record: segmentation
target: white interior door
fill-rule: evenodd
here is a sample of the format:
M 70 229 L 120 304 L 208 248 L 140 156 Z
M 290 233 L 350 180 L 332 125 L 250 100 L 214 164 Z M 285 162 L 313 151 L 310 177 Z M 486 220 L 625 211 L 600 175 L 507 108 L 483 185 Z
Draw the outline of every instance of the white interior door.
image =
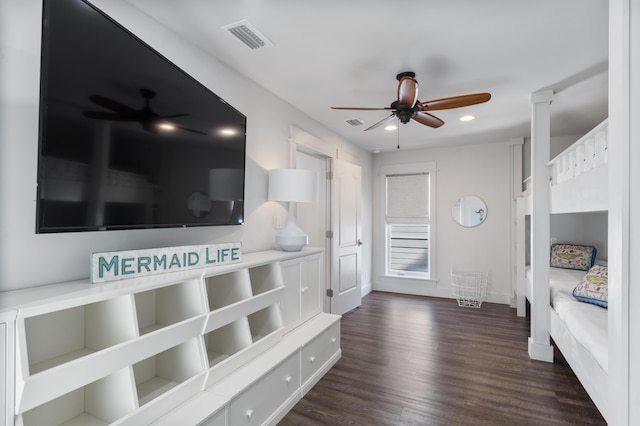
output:
M 361 168 L 353 164 L 338 160 L 334 160 L 331 194 L 333 234 L 332 242 L 331 273 L 331 285 L 330 312 L 337 314 L 343 314 L 361 305 Z

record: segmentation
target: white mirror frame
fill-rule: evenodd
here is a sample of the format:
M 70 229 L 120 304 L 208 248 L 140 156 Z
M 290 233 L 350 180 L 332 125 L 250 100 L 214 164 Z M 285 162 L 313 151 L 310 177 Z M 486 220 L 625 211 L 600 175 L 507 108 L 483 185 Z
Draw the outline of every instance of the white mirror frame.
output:
M 487 208 L 485 202 L 477 196 L 470 195 L 459 198 L 452 208 L 452 214 L 455 221 L 462 226 L 467 227 L 474 227 L 480 225 L 486 220 L 487 214 Z

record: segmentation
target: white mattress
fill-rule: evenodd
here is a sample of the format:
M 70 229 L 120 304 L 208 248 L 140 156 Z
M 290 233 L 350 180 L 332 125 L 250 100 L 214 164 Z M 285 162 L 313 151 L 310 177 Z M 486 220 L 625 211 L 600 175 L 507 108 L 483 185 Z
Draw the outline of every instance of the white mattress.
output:
M 552 307 L 576 339 L 580 343 L 590 352 L 604 371 L 608 371 L 608 310 L 601 307 L 579 301 L 573 297 L 572 292 L 575 287 L 585 275 L 587 271 L 578 271 L 551 267 L 550 272 L 550 297 Z M 527 278 L 531 283 L 531 271 L 527 266 Z

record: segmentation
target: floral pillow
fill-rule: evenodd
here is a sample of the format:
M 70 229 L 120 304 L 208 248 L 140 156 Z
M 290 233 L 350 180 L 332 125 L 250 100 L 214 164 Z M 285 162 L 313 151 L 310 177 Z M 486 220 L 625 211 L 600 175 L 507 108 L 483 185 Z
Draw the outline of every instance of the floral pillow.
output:
M 595 247 L 590 246 L 571 244 L 552 244 L 551 249 L 551 257 L 550 266 L 558 268 L 589 271 L 594 262 L 597 251 Z
M 595 264 L 588 272 L 578 285 L 573 289 L 573 296 L 580 301 L 597 305 L 608 309 L 608 265 Z

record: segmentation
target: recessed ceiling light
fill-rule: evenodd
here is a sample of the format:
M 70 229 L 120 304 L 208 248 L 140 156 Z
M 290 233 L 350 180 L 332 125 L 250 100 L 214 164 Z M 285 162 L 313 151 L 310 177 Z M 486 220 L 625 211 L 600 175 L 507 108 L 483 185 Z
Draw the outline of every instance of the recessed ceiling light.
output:
M 375 154 L 377 154 L 381 152 L 381 150 L 379 149 L 374 149 L 373 152 Z
M 397 125 L 393 124 L 389 125 L 384 128 L 386 131 L 392 131 L 397 129 L 398 128 Z
M 460 117 L 459 121 L 471 121 L 475 119 L 475 116 L 471 115 L 467 115 Z

